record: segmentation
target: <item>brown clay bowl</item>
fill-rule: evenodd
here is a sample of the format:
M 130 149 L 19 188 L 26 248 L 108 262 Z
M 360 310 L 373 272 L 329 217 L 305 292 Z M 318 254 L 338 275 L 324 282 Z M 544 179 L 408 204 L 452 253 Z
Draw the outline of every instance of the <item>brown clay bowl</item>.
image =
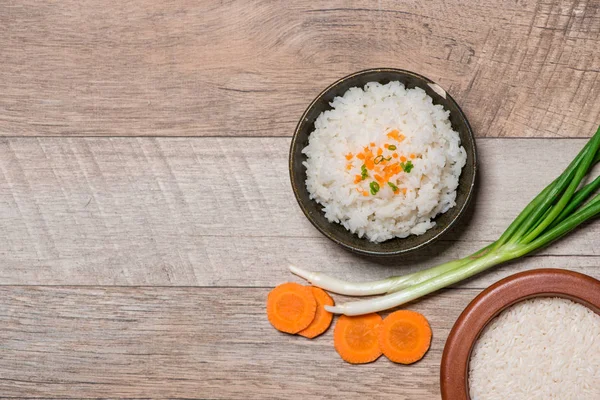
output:
M 518 302 L 535 297 L 545 297 L 549 296 L 566 298 L 586 306 L 600 315 L 600 281 L 586 275 L 561 269 L 537 269 L 515 274 L 503 279 L 486 289 L 473 300 L 461 314 L 451 330 L 444 349 L 441 365 L 441 388 L 442 398 L 448 400 L 469 400 L 468 367 L 471 352 L 475 343 L 488 323 L 505 309 Z

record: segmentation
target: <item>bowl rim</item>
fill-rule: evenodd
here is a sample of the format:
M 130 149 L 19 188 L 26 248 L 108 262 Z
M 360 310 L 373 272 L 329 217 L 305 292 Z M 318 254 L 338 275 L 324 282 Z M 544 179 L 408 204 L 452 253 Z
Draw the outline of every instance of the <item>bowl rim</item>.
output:
M 471 202 L 476 181 L 478 169 L 477 147 L 473 130 L 463 110 L 450 94 L 437 83 L 422 75 L 408 70 L 388 67 L 366 69 L 347 75 L 337 80 L 325 88 L 312 100 L 303 113 L 294 130 L 289 150 L 288 167 L 291 183 L 295 198 L 303 213 L 313 226 L 326 237 L 337 244 L 355 253 L 369 256 L 386 257 L 391 257 L 414 252 L 436 241 L 446 233 L 461 219 Z M 424 81 L 429 85 L 435 85 L 444 92 L 445 99 L 455 105 L 459 118 L 465 122 L 467 134 L 471 138 L 473 158 L 473 177 L 469 185 L 466 199 L 459 209 L 455 217 L 434 236 L 411 247 L 392 251 L 385 251 L 369 250 L 358 248 L 344 242 L 319 226 L 301 200 L 298 194 L 298 187 L 305 182 L 297 182 L 294 177 L 294 149 L 296 145 L 300 128 L 308 114 L 319 100 L 330 90 L 347 80 L 363 75 L 378 72 L 387 72 L 411 76 Z
M 504 310 L 521 301 L 537 297 L 557 297 L 569 299 L 584 305 L 600 315 L 600 281 L 590 276 L 578 272 L 555 268 L 540 268 L 517 273 L 500 280 L 483 291 L 470 302 L 457 319 L 447 339 L 442 356 L 440 372 L 440 383 L 442 399 L 453 400 L 469 400 L 468 385 L 468 366 L 472 350 L 475 343 L 487 325 Z

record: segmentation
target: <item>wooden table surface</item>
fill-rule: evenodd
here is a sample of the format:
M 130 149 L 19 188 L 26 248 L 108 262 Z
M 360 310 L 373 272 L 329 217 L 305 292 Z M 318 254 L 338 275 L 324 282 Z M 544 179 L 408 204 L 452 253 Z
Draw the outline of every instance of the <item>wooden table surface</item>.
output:
M 494 240 L 529 200 L 564 167 L 600 123 L 600 2 L 595 0 L 425 1 L 190 1 L 9 0 L 0 4 L 0 396 L 22 398 L 364 398 L 439 399 L 439 363 L 445 340 L 459 313 L 484 288 L 513 272 L 540 267 L 568 268 L 600 278 L 600 222 L 592 223 L 549 248 L 409 305 L 429 317 L 434 335 L 431 350 L 421 362 L 411 366 L 394 365 L 384 358 L 366 366 L 345 365 L 333 349 L 331 331 L 312 341 L 274 331 L 265 317 L 265 300 L 269 289 L 294 278 L 286 270 L 289 263 L 353 280 L 375 279 L 421 269 L 471 252 Z M 292 194 L 287 173 L 287 153 L 293 128 L 305 107 L 329 82 L 352 72 L 381 65 L 414 70 L 438 82 L 460 103 L 475 129 L 481 162 L 476 201 L 458 227 L 427 251 L 385 262 L 354 256 L 324 238 L 303 217 Z

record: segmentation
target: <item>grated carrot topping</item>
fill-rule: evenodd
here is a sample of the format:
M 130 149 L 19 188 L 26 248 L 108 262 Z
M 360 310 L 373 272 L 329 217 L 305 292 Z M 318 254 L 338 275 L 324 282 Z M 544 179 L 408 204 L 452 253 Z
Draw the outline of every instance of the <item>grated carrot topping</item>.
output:
M 390 177 L 397 174 L 402 170 L 399 164 L 397 163 L 393 163 L 395 164 L 390 164 L 386 166 L 383 170 L 386 176 L 386 180 L 389 180 L 389 176 Z
M 399 142 L 402 142 L 405 138 L 405 136 L 401 134 L 400 133 L 398 130 L 392 130 L 387 134 L 387 138 L 388 137 L 395 140 Z
M 415 159 L 416 157 L 417 156 L 413 153 L 411 153 L 409 157 L 412 159 Z
M 361 175 L 355 175 L 354 183 L 358 184 L 370 176 L 372 176 L 375 182 L 370 182 L 376 186 L 379 185 L 383 186 L 388 183 L 395 195 L 401 192 L 406 193 L 406 189 L 399 189 L 394 185 L 389 183 L 391 178 L 404 170 L 400 162 L 387 163 L 393 158 L 403 163 L 407 161 L 407 157 L 400 155 L 396 152 L 390 153 L 398 148 L 395 144 L 385 143 L 379 148 L 375 142 L 370 142 L 363 150 L 355 155 L 350 152 L 344 156 L 349 161 L 354 157 L 363 161 L 361 168 L 362 172 Z M 387 133 L 388 137 L 399 142 L 405 139 L 405 136 L 401 134 L 399 130 L 395 129 Z M 356 190 L 365 196 L 369 196 L 369 192 L 357 186 Z M 346 166 L 346 170 L 351 170 L 354 166 L 350 161 Z M 411 153 L 409 158 L 416 158 L 415 154 Z M 384 149 L 390 152 L 384 157 Z
M 396 139 L 395 140 L 399 141 L 399 131 L 397 130 L 393 130 L 388 133 L 387 132 L 387 137 L 388 137 L 392 139 Z

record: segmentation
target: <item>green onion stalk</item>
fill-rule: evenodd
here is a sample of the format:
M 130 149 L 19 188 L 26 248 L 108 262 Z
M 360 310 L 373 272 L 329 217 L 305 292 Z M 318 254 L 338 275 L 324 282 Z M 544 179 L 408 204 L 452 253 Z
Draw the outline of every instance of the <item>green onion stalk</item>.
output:
M 352 296 L 361 296 L 384 295 L 379 297 L 345 303 L 340 305 L 324 307 L 330 312 L 352 316 L 381 311 L 396 307 L 471 277 L 501 263 L 517 259 L 546 246 L 570 232 L 580 225 L 600 215 L 600 194 L 596 193 L 600 187 L 600 175 L 586 184 L 582 183 L 594 165 L 600 162 L 600 126 L 594 135 L 560 176 L 551 183 L 527 205 L 501 236 L 495 242 L 464 258 L 452 261 L 418 272 L 402 276 L 396 276 L 377 281 L 357 283 L 344 281 L 319 273 L 310 272 L 290 265 L 291 272 L 307 280 L 314 285 L 335 293 Z

